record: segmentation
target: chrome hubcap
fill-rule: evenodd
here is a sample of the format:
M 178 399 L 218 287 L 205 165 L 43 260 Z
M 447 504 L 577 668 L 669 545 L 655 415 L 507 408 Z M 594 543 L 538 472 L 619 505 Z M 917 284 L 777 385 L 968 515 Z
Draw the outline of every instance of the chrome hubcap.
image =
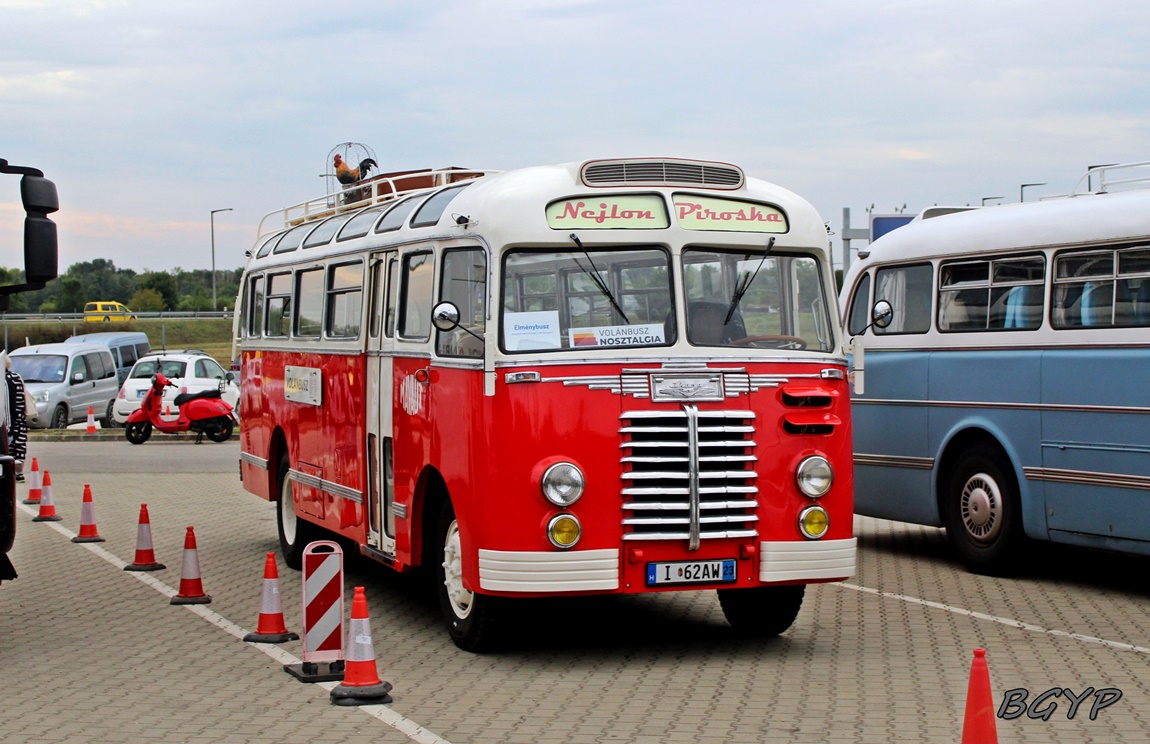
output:
M 992 542 L 1000 532 L 1003 514 L 1003 503 L 1000 491 L 995 481 L 983 472 L 970 476 L 963 489 L 960 502 L 962 520 L 968 534 L 977 541 L 984 543 Z

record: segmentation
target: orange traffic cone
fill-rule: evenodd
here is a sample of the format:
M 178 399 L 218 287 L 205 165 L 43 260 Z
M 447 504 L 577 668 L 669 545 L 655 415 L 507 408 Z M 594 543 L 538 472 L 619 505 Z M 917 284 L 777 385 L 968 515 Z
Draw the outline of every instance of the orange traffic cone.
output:
M 266 556 L 260 612 L 256 632 L 244 635 L 243 642 L 279 643 L 299 639 L 299 635 L 287 630 L 281 604 L 278 582 L 278 570 L 273 552 L 268 552 Z
M 150 526 L 150 520 L 146 504 L 141 504 L 137 536 L 137 545 L 134 563 L 124 567 L 124 570 L 133 571 L 152 571 L 164 569 L 166 566 L 157 562 L 154 554 Z
M 23 500 L 23 504 L 38 504 L 41 498 L 42 492 L 42 480 L 37 458 L 33 457 L 29 477 L 29 488 L 27 498 Z
M 392 689 L 392 685 L 379 679 L 371 637 L 367 603 L 363 586 L 354 589 L 349 634 L 349 641 L 343 682 L 331 690 L 330 697 L 332 703 L 341 706 L 352 706 L 389 703 L 393 700 L 387 693 Z
M 961 744 L 998 744 L 995 720 L 996 713 L 990 683 L 988 665 L 985 658 L 986 650 L 978 647 L 974 652 L 969 682 Z
M 89 405 L 87 415 L 87 421 L 86 434 L 93 434 L 97 432 L 95 423 L 94 410 L 92 405 Z
M 206 604 L 211 602 L 211 597 L 204 593 L 201 579 L 196 542 L 193 527 L 189 526 L 186 533 L 183 557 L 180 587 L 178 594 L 171 599 L 170 604 L 178 605 L 183 604 Z
M 91 490 L 89 484 L 85 484 L 84 488 L 79 535 L 72 538 L 72 542 L 77 543 L 100 542 L 106 541 L 98 533 L 95 521 Z
M 38 516 L 34 517 L 32 521 L 36 522 L 51 521 L 62 521 L 62 517 L 57 515 L 54 504 L 52 494 L 50 474 L 45 470 L 44 476 Z

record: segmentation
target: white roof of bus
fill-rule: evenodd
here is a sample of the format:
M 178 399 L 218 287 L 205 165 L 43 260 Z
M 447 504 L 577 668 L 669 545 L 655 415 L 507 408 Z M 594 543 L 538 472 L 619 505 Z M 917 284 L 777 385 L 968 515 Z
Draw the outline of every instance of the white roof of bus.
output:
M 925 219 L 917 219 L 882 236 L 869 246 L 869 257 L 851 265 L 852 277 L 869 264 L 965 254 L 987 254 L 1022 248 L 1064 247 L 1131 240 L 1150 239 L 1150 189 L 1104 194 L 1086 194 L 1027 203 L 986 207 Z
M 461 182 L 467 185 L 450 203 L 436 226 L 412 229 L 404 227 L 401 232 L 426 237 L 480 232 L 491 245 L 550 243 L 567 239 L 566 233 L 548 226 L 545 210 L 547 203 L 566 197 L 624 192 L 673 193 L 686 192 L 707 193 L 714 197 L 770 203 L 781 208 L 788 217 L 788 232 L 775 235 L 778 247 L 800 247 L 807 250 L 828 251 L 829 242 L 824 222 L 811 204 L 791 191 L 759 179 L 745 177 L 741 188 L 714 190 L 705 186 L 678 185 L 601 187 L 584 185 L 579 177 L 584 162 L 555 165 L 539 166 L 488 174 L 474 180 Z M 637 242 L 659 242 L 659 235 L 665 230 L 626 230 L 628 238 Z M 597 233 L 611 233 L 610 242 L 619 242 L 619 231 L 577 230 L 580 237 L 588 246 L 597 243 Z M 330 252 L 343 252 L 348 244 L 330 244 L 309 249 L 309 255 L 317 257 Z M 748 245 L 765 245 L 770 236 L 765 233 L 723 233 L 744 236 Z M 471 226 L 463 227 L 456 224 L 454 215 L 468 216 L 473 222 Z M 697 242 L 706 244 L 708 232 L 699 230 Z M 279 259 L 270 255 L 261 262 L 278 263 Z M 266 234 L 256 244 L 262 246 Z M 394 239 L 400 239 L 400 234 L 392 233 Z

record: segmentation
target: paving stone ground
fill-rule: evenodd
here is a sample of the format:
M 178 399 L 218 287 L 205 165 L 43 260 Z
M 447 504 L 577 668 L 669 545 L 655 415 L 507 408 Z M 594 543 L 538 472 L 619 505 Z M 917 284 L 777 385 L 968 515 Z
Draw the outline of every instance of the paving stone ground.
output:
M 273 507 L 241 489 L 235 443 L 196 445 L 186 440 L 130 445 L 122 440 L 33 442 L 33 453 L 50 471 L 62 532 L 21 510 L 13 558 L 21 577 L 0 587 L 0 667 L 6 680 L 0 739 L 6 743 L 70 741 L 130 742 L 441 741 L 452 742 L 954 742 L 960 739 L 973 648 L 986 647 L 996 708 L 1010 689 L 1027 689 L 1028 701 L 1050 689 L 1119 688 L 1124 697 L 1089 720 L 1089 701 L 1068 721 L 1066 696 L 1051 697 L 1057 708 L 1047 721 L 1026 716 L 996 722 L 999 742 L 1150 742 L 1150 635 L 1145 620 L 1150 587 L 1150 562 L 1141 558 L 1038 548 L 1021 579 L 994 579 L 963 572 L 941 531 L 858 517 L 860 573 L 845 583 L 811 587 L 794 628 L 775 640 L 740 639 L 727 628 L 713 592 L 542 601 L 520 607 L 511 644 L 497 653 L 473 656 L 453 647 L 424 583 L 358 558 L 346 562 L 347 613 L 352 586 L 365 585 L 380 676 L 396 686 L 386 711 L 331 706 L 327 688 L 299 683 L 281 670 L 283 662 L 233 635 L 256 627 L 265 555 L 277 549 Z M 178 589 L 186 526 L 194 526 L 209 619 L 175 605 L 156 586 Z M 148 504 L 157 559 L 169 566 L 144 582 L 119 566 L 133 561 L 140 503 Z M 74 543 L 84 484 L 92 488 L 101 543 L 95 551 Z M 299 575 L 279 564 L 287 625 L 300 629 Z M 299 657 L 299 641 L 275 649 Z

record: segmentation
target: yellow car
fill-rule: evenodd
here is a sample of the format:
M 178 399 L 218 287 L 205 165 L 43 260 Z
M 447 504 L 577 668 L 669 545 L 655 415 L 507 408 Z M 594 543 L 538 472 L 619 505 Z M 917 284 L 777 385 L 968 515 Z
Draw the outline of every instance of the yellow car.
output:
M 85 305 L 84 312 L 84 320 L 88 322 L 102 322 L 135 320 L 138 318 L 126 306 L 117 302 L 90 302 Z

